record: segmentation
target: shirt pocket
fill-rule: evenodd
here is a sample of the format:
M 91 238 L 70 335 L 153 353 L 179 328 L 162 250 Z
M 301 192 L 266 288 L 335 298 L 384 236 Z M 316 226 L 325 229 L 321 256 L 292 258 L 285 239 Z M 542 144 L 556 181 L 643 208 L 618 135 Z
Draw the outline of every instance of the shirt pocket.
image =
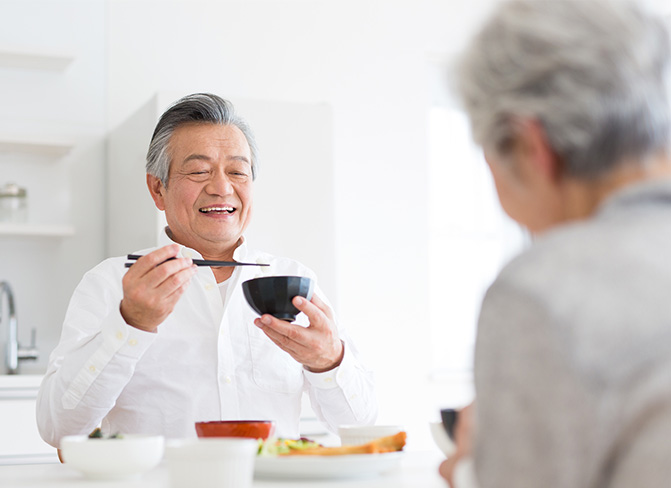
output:
M 254 382 L 260 389 L 278 393 L 296 393 L 302 390 L 304 383 L 303 366 L 275 344 L 259 329 L 254 326 L 249 330 L 253 378 Z

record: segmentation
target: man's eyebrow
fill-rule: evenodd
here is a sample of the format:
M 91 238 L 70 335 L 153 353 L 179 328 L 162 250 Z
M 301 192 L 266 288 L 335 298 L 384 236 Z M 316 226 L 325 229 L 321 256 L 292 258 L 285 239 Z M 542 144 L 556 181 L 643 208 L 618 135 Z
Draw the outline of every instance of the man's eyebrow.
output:
M 199 160 L 210 161 L 213 159 L 207 155 L 197 154 L 192 154 L 188 156 L 182 161 L 185 163 L 194 160 Z M 248 158 L 244 156 L 231 156 L 226 159 L 237 161 L 241 161 L 251 165 L 251 164 Z
M 243 156 L 232 156 L 227 159 L 232 160 L 241 161 L 251 165 L 251 164 L 247 157 Z
M 209 156 L 200 154 L 191 154 L 184 159 L 183 162 L 188 162 L 194 160 L 203 160 L 210 161 L 211 159 Z

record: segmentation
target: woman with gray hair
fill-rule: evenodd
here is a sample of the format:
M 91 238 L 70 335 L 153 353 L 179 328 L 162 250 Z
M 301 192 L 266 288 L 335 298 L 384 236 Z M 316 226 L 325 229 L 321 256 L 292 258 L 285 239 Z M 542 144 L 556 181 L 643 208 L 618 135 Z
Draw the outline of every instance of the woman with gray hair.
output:
M 474 138 L 483 148 L 504 210 L 537 237 L 532 246 L 504 269 L 486 294 L 480 315 L 475 360 L 476 403 L 463 412 L 456 428 L 457 454 L 443 463 L 441 473 L 452 484 L 456 466 L 472 455 L 477 483 L 483 488 L 494 486 L 522 487 L 621 487 L 666 486 L 671 478 L 671 328 L 671 200 L 670 111 L 671 52 L 669 34 L 661 20 L 632 4 L 583 0 L 546 1 L 520 0 L 502 4 L 469 46 L 459 68 L 459 90 L 472 124 Z

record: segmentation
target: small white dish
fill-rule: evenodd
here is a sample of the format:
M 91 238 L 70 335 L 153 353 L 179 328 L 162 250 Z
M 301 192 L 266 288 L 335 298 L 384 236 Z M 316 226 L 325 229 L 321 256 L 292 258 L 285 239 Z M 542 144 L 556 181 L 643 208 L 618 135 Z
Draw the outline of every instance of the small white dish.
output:
M 255 476 L 260 479 L 305 480 L 349 479 L 354 478 L 375 476 L 397 467 L 404 456 L 404 452 L 392 452 L 390 453 L 364 454 L 333 456 L 306 456 L 302 455 L 284 456 L 260 456 L 256 459 Z
M 381 437 L 392 436 L 404 430 L 403 426 L 395 425 L 380 425 L 364 426 L 344 425 L 339 427 L 338 431 L 342 445 L 358 445 L 365 444 Z
M 251 488 L 253 482 L 254 464 L 258 448 L 258 440 L 248 438 L 212 438 L 188 439 L 169 442 L 166 449 L 166 455 L 172 488 Z
M 164 438 L 160 436 L 132 435 L 124 435 L 120 438 L 111 439 L 89 438 L 85 435 L 78 436 L 67 436 L 62 439 L 60 445 L 61 455 L 65 464 L 83 473 L 87 478 L 108 480 L 138 477 L 158 465 L 162 459 L 164 450 Z
M 431 434 L 433 439 L 435 443 L 445 455 L 448 457 L 456 452 L 456 446 L 454 442 L 449 438 L 442 422 L 430 422 L 429 425 Z

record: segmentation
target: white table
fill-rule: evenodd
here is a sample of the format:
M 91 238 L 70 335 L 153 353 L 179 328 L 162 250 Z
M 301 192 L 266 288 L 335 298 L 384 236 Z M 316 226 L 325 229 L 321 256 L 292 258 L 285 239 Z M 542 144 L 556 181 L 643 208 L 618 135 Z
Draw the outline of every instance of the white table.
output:
M 438 466 L 444 458 L 438 451 L 411 451 L 406 453 L 399 467 L 375 477 L 337 480 L 284 480 L 280 481 L 262 480 L 254 480 L 254 488 L 365 488 L 446 488 L 447 484 L 438 474 Z M 0 487 L 5 488 L 170 488 L 170 481 L 167 466 L 163 464 L 138 479 L 119 481 L 103 481 L 89 480 L 66 465 L 54 464 L 41 464 L 39 465 L 24 465 L 0 466 Z

